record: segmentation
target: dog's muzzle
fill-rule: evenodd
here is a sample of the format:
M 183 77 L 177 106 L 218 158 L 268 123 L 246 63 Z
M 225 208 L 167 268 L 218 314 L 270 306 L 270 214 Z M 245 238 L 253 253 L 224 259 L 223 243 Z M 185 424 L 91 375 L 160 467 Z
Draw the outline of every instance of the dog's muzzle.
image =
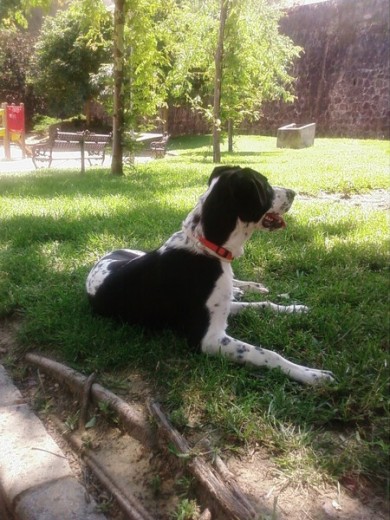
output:
M 289 189 L 281 188 L 274 188 L 275 194 L 274 201 L 270 211 L 265 214 L 261 222 L 262 227 L 271 231 L 284 228 L 286 224 L 282 216 L 285 213 L 289 210 L 292 204 L 296 194 L 293 190 Z

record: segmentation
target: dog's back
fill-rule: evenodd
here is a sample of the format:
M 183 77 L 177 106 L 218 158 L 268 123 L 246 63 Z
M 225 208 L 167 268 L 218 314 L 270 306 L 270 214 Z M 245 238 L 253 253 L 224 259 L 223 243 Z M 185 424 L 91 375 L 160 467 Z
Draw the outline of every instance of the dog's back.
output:
M 209 317 L 206 302 L 214 288 L 215 283 L 222 273 L 220 262 L 216 259 L 203 255 L 199 255 L 187 250 L 179 248 L 166 250 L 162 253 L 158 250 L 136 257 L 131 251 L 121 250 L 112 252 L 101 259 L 92 270 L 87 285 L 89 299 L 93 309 L 99 314 L 122 320 L 128 323 L 145 325 L 149 328 L 159 328 L 168 327 L 183 333 L 191 344 L 199 344 L 209 324 Z

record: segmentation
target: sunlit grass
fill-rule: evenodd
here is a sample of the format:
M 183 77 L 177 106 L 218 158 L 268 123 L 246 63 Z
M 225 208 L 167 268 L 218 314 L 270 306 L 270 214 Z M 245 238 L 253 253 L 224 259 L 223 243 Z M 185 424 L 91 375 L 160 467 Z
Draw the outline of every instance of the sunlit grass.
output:
M 312 311 L 304 316 L 246 313 L 231 321 L 230 332 L 241 339 L 273 348 L 300 364 L 333 370 L 339 382 L 335 385 L 309 389 L 290 380 L 278 371 L 250 370 L 189 351 L 183 340 L 168 332 L 155 336 L 134 327 L 121 326 L 91 315 L 83 284 L 91 266 L 104 252 L 122 246 L 148 250 L 157 247 L 177 229 L 204 189 L 212 169 L 209 137 L 172 139 L 171 149 L 176 155 L 128 170 L 124 178 L 114 178 L 105 171 L 90 171 L 83 176 L 76 172 L 51 171 L 0 178 L 0 315 L 5 316 L 18 312 L 24 318 L 20 337 L 25 349 L 40 349 L 86 372 L 97 369 L 102 375 L 139 371 L 155 385 L 157 391 L 182 428 L 191 420 L 192 429 L 218 432 L 222 448 L 258 443 L 273 455 L 283 475 L 316 482 L 318 478 L 342 479 L 344 475 L 365 476 L 385 487 L 388 477 L 388 290 L 388 221 L 386 211 L 339 202 L 297 198 L 287 219 L 285 232 L 255 235 L 247 245 L 245 256 L 233 262 L 236 277 L 261 281 L 270 288 L 270 299 L 281 303 L 304 302 Z M 274 137 L 239 137 L 234 155 L 223 154 L 223 162 L 247 165 L 265 173 L 273 184 L 286 185 L 301 193 L 314 195 L 321 191 L 351 195 L 388 187 L 388 142 L 316 138 L 314 147 L 304 150 L 277 150 Z
M 288 183 L 301 193 L 316 194 L 320 191 L 336 193 L 352 194 L 378 188 L 387 188 L 389 183 L 390 145 L 387 141 L 317 138 L 313 147 L 298 150 L 280 149 L 276 148 L 276 138 L 259 136 L 239 136 L 234 140 L 234 154 L 227 153 L 227 143 L 222 144 L 223 162 L 251 166 L 265 174 L 273 184 L 284 185 Z M 183 158 L 193 163 L 211 163 L 212 157 L 211 136 L 199 136 L 195 141 L 191 138 L 182 138 L 178 140 L 178 156 L 170 160 L 180 162 Z

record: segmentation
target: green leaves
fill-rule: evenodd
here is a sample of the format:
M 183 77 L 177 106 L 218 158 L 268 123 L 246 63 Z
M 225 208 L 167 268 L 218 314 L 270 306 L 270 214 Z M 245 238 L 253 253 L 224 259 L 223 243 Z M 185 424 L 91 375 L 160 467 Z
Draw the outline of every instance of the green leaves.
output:
M 46 11 L 52 3 L 52 0 L 1 0 L 0 5 L 0 27 L 4 26 L 9 28 L 17 26 L 24 28 L 27 28 L 27 18 L 32 8 L 42 7 Z
M 230 1 L 224 41 L 222 92 L 221 110 L 224 123 L 229 118 L 238 124 L 244 117 L 255 118 L 263 101 L 278 98 L 291 99 L 292 79 L 288 71 L 294 59 L 299 55 L 300 49 L 286 36 L 279 34 L 278 25 L 280 13 L 275 7 L 264 1 Z M 166 79 L 170 95 L 174 98 L 185 99 L 186 94 L 194 100 L 197 96 L 202 98 L 202 104 L 196 103 L 197 108 L 207 109 L 209 98 L 213 91 L 214 65 L 214 55 L 216 47 L 219 10 L 219 2 L 215 0 L 200 2 L 184 1 L 171 12 L 163 24 L 169 31 L 169 38 L 165 42 L 171 66 Z
M 90 81 L 90 75 L 97 72 L 99 67 L 109 56 L 109 47 L 105 43 L 111 35 L 105 10 L 102 12 L 102 2 L 97 3 L 94 11 L 95 17 L 92 21 L 83 9 L 83 0 L 77 0 L 69 10 L 60 12 L 54 17 L 46 18 L 36 45 L 34 61 L 30 77 L 30 81 L 34 87 L 36 92 L 44 96 L 48 104 L 49 115 L 55 116 L 66 117 L 83 112 L 85 102 L 96 95 L 95 85 Z M 96 13 L 100 13 L 99 22 L 96 26 Z

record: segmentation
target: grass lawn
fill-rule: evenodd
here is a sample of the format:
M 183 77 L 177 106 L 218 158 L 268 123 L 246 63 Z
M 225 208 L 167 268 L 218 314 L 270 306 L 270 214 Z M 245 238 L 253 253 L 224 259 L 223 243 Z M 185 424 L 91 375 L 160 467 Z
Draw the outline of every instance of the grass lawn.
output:
M 85 296 L 84 281 L 91 266 L 106 251 L 123 246 L 147 250 L 158 246 L 175 230 L 203 192 L 212 168 L 209 137 L 173 139 L 170 147 L 177 154 L 130 170 L 125 177 L 115 178 L 100 170 L 88 171 L 83 177 L 77 172 L 41 171 L 31 174 L 0 177 L 0 316 L 5 317 L 17 312 L 24 316 L 19 338 L 26 349 L 38 349 L 84 372 L 99 370 L 103 381 L 114 380 L 126 386 L 128 373 L 137 370 L 151 381 L 176 425 L 185 432 L 187 427 L 214 432 L 223 450 L 257 443 L 267 449 L 284 473 L 304 482 L 319 479 L 368 479 L 384 490 L 388 487 L 389 428 L 388 309 L 389 280 L 388 265 L 388 216 L 385 211 L 349 204 L 298 197 L 286 218 L 287 230 L 271 234 L 257 234 L 248 242 L 245 256 L 233 262 L 237 278 L 258 280 L 270 288 L 270 300 L 282 303 L 302 302 L 312 309 L 308 315 L 276 315 L 265 311 L 261 316 L 250 310 L 232 321 L 228 332 L 244 340 L 277 350 L 291 360 L 305 365 L 334 371 L 338 384 L 310 389 L 292 381 L 276 370 L 251 370 L 189 351 L 183 341 L 169 332 L 154 336 L 136 327 L 119 326 L 91 315 Z M 389 186 L 389 144 L 373 140 L 317 139 L 314 147 L 303 150 L 278 150 L 272 137 L 238 137 L 234 154 L 223 153 L 223 162 L 250 166 L 266 174 L 271 183 L 295 189 L 299 194 L 316 196 L 319 192 L 341 193 L 346 197 Z

